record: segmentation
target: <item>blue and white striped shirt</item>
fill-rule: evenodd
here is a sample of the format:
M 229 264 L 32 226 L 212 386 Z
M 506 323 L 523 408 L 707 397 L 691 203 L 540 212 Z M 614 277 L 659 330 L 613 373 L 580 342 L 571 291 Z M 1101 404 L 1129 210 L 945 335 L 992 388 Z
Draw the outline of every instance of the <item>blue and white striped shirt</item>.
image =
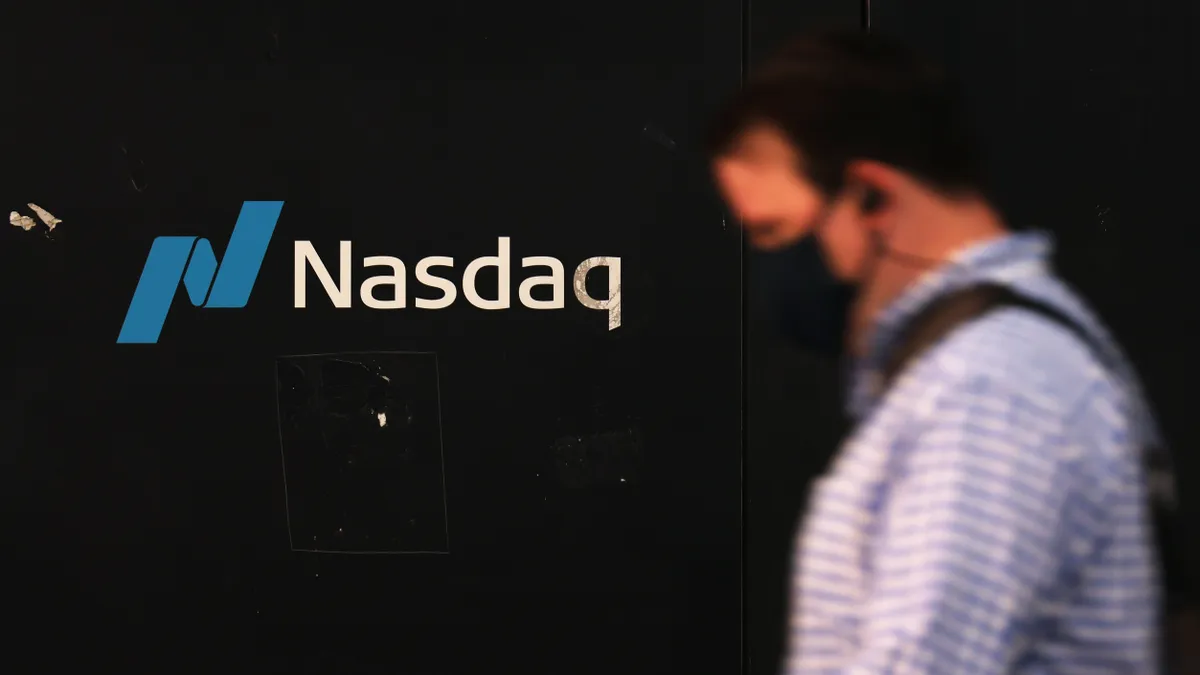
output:
M 1157 673 L 1158 583 L 1140 451 L 1157 434 L 1133 372 L 1101 324 L 1049 269 L 1050 239 L 1042 234 L 1015 234 L 971 248 L 909 289 L 878 318 L 869 349 L 851 373 L 850 408 L 859 424 L 825 475 L 813 483 L 808 513 L 797 537 L 787 673 L 956 675 Z M 1000 283 L 1063 311 L 1091 334 L 1112 367 L 1106 370 L 1080 338 L 1045 318 L 1016 308 L 999 309 L 959 328 L 911 363 L 887 392 L 879 392 L 881 360 L 903 324 L 935 297 L 980 282 Z

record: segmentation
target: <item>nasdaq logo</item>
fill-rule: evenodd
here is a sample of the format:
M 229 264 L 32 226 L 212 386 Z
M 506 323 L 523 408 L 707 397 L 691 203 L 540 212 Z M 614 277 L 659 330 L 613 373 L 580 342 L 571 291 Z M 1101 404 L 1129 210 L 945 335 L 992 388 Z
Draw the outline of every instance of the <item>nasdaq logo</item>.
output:
M 222 260 L 218 261 L 208 239 L 188 236 L 165 236 L 156 238 L 152 245 L 116 343 L 141 344 L 156 344 L 181 281 L 193 306 L 207 308 L 241 308 L 245 307 L 257 278 L 284 203 L 280 201 L 245 201 L 241 210 Z

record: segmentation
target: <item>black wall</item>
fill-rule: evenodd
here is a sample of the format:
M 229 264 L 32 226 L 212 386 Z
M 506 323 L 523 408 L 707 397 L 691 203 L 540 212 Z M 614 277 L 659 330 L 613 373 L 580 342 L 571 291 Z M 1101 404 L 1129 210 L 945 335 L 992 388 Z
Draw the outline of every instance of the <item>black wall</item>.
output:
M 462 1 L 392 8 L 368 3 L 112 3 L 103 7 L 58 1 L 7 7 L 0 16 L 10 99 L 0 110 L 4 140 L 0 206 L 32 217 L 30 201 L 64 219 L 54 231 L 5 228 L 0 246 L 5 344 L 0 479 L 11 672 L 39 672 L 58 665 L 125 668 L 130 672 L 462 673 L 517 669 L 530 673 L 647 672 L 778 672 L 793 530 L 810 480 L 822 471 L 844 430 L 836 369 L 792 350 L 769 330 L 753 265 L 711 191 L 697 143 L 708 117 L 751 65 L 799 29 L 864 24 L 859 0 L 640 3 L 500 5 Z M 1004 208 L 1014 220 L 1057 231 L 1061 267 L 1116 327 L 1144 373 L 1189 485 L 1198 474 L 1189 390 L 1198 373 L 1188 334 L 1197 317 L 1186 286 L 1196 239 L 1186 196 L 1197 142 L 1192 91 L 1196 10 L 1183 1 L 1044 4 L 872 1 L 870 27 L 920 44 L 960 70 L 974 93 Z M 415 261 L 434 254 L 465 261 L 496 252 L 498 236 L 511 236 L 513 309 L 487 312 L 459 300 L 444 310 L 333 309 L 310 273 L 308 309 L 293 309 L 293 240 L 307 240 L 332 265 L 341 240 L 353 241 L 353 256 L 394 255 L 408 263 L 411 304 Z M 249 305 L 241 310 L 194 309 L 181 290 L 157 345 L 114 344 L 152 240 L 165 234 L 208 237 L 220 258 L 243 200 L 286 201 Z M 579 307 L 570 284 L 574 266 L 593 255 L 622 258 L 622 327 L 608 331 L 604 313 Z M 521 256 L 557 256 L 567 273 L 563 310 L 527 311 L 517 301 Z M 601 269 L 587 285 L 595 296 L 606 291 Z M 483 273 L 479 289 L 492 298 L 495 277 Z
M 739 236 L 714 199 L 694 140 L 718 103 L 739 84 L 740 8 L 736 2 L 680 2 L 567 4 L 121 3 L 98 6 L 60 2 L 5 10 L 3 50 L 18 103 L 3 106 L 5 207 L 29 215 L 32 201 L 64 221 L 54 230 L 3 230 L 5 373 L 3 501 L 12 653 L 38 659 L 8 672 L 41 672 L 60 661 L 139 672 L 480 673 L 737 672 L 740 658 L 741 256 Z M 181 290 L 157 345 L 116 345 L 116 338 L 153 239 L 165 235 L 207 236 L 220 258 L 243 200 L 284 200 L 283 211 L 249 304 L 241 310 L 195 309 Z M 307 310 L 293 309 L 293 240 L 309 240 L 328 265 L 336 265 L 339 240 L 353 241 L 353 257 L 393 255 L 408 263 L 409 308 L 382 312 L 359 305 L 355 272 L 354 308 L 334 310 L 310 271 Z M 414 308 L 413 265 L 428 255 L 454 256 L 457 278 L 467 260 L 496 253 L 498 236 L 512 237 L 512 310 L 484 311 L 465 302 L 438 311 Z M 621 257 L 622 324 L 609 331 L 606 313 L 580 307 L 571 288 L 574 266 L 593 256 Z M 565 309 L 533 312 L 518 305 L 521 256 L 556 256 L 566 265 Z M 608 295 L 602 268 L 588 280 L 593 296 Z M 495 271 L 481 274 L 480 294 L 495 298 Z

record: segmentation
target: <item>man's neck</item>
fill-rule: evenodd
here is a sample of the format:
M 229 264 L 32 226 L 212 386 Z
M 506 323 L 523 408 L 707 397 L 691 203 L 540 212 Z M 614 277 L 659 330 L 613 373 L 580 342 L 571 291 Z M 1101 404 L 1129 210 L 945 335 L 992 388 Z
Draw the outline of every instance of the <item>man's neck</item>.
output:
M 960 252 L 973 246 L 1004 236 L 1008 231 L 1001 217 L 983 201 L 948 203 L 934 209 L 911 227 L 897 227 L 893 236 L 884 235 L 883 250 L 869 278 L 862 280 L 863 287 L 853 310 L 850 337 L 851 352 L 863 356 L 868 346 L 879 315 L 923 276 L 940 268 Z

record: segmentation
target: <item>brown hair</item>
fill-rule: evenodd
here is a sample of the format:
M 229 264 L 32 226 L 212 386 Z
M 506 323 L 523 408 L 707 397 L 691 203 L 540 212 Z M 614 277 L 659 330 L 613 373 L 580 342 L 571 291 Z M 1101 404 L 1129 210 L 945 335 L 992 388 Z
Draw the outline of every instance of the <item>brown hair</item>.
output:
M 804 162 L 803 171 L 828 195 L 841 190 L 847 165 L 854 160 L 873 160 L 895 167 L 940 190 L 948 192 L 984 192 L 980 158 L 959 89 L 939 66 L 899 43 L 868 33 L 822 33 L 799 37 L 753 72 L 741 91 L 717 119 L 709 138 L 708 150 L 714 157 L 734 151 L 739 136 L 751 126 L 768 123 L 783 132 L 800 151 Z

